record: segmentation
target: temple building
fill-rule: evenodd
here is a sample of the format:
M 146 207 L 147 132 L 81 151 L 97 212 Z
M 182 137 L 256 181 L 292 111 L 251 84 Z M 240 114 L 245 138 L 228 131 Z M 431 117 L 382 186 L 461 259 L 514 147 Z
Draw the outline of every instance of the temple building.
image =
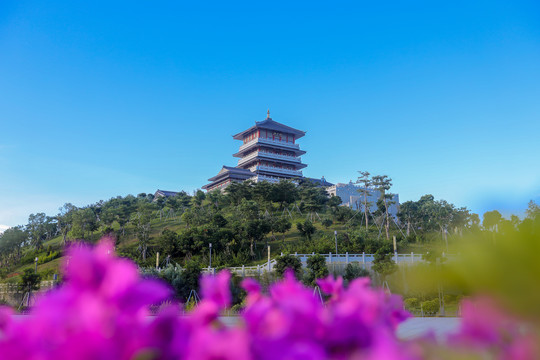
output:
M 296 141 L 305 135 L 304 131 L 298 130 L 274 121 L 268 110 L 266 119 L 255 123 L 255 125 L 233 136 L 233 139 L 242 141 L 238 152 L 232 156 L 239 158 L 236 167 L 224 166 L 217 175 L 209 179 L 210 183 L 202 187 L 209 192 L 215 189 L 222 189 L 234 181 L 240 181 L 251 180 L 255 182 L 264 181 L 277 182 L 283 179 L 298 179 L 303 178 L 302 169 L 308 165 L 302 163 L 300 156 L 307 152 L 300 149 Z

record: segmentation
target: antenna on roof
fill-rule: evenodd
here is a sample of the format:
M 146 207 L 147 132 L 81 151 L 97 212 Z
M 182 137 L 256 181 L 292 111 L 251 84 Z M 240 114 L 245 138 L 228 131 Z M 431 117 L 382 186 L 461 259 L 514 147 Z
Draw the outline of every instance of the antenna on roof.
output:
M 270 119 L 270 111 L 268 108 L 267 113 L 267 119 Z

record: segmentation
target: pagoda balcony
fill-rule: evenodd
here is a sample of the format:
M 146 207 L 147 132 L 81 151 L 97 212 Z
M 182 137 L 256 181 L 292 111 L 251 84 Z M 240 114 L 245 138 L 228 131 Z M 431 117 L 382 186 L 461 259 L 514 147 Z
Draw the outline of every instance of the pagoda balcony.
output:
M 248 162 L 257 157 L 266 157 L 264 158 L 283 160 L 296 163 L 301 163 L 301 158 L 299 157 L 283 155 L 276 154 L 265 152 L 257 151 L 247 156 L 241 158 L 238 162 L 238 166 L 239 166 Z
M 251 146 L 254 144 L 258 143 L 263 144 L 276 145 L 293 149 L 299 149 L 299 145 L 289 142 L 277 140 L 268 139 L 260 138 L 256 138 L 240 146 L 239 150 L 242 151 L 242 150 Z
M 259 182 L 266 181 L 272 183 L 278 183 L 282 178 L 273 177 L 262 175 L 258 174 L 260 175 L 255 176 L 249 179 L 255 182 Z
M 255 167 L 255 170 L 264 171 L 268 171 L 283 174 L 302 177 L 302 171 L 285 169 L 281 168 L 259 165 Z
M 267 181 L 271 183 L 277 183 L 283 180 L 285 180 L 281 177 L 270 176 L 264 175 L 259 174 L 249 179 L 255 182 L 258 182 Z M 292 182 L 297 184 L 297 181 L 290 179 Z

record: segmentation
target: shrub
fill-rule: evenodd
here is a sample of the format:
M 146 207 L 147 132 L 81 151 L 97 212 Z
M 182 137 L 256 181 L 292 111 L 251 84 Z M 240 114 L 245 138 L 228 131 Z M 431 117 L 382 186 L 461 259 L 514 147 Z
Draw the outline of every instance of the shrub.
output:
M 418 299 L 416 298 L 407 298 L 409 299 L 405 299 L 404 302 L 405 307 L 408 311 L 412 311 L 417 310 L 420 308 L 420 303 Z
M 330 219 L 325 219 L 322 222 L 322 224 L 325 228 L 329 228 L 333 223 L 334 222 Z
M 302 264 L 300 260 L 296 256 L 290 255 L 282 255 L 276 259 L 275 271 L 279 277 L 283 277 L 284 274 L 287 269 L 291 269 L 294 273 L 297 278 L 301 278 L 302 272 Z
M 370 274 L 369 271 L 360 266 L 361 265 L 357 262 L 354 262 L 347 264 L 343 278 L 346 280 L 350 281 L 360 277 L 369 277 Z
M 38 273 L 42 281 L 43 280 L 47 280 L 52 279 L 53 275 L 56 271 L 53 269 L 48 269 L 41 271 Z
M 457 295 L 447 294 L 443 297 L 445 305 L 446 304 L 455 303 L 457 302 Z
M 439 310 L 439 303 L 438 299 L 435 299 L 431 300 L 425 301 L 421 303 L 424 314 L 435 315 Z
M 61 256 L 61 253 L 57 251 L 53 251 L 48 253 L 48 255 L 39 257 L 38 258 L 38 264 L 43 264 L 51 261 Z
M 39 253 L 35 250 L 31 250 L 27 252 L 21 257 L 21 258 L 19 262 L 20 265 L 24 265 L 32 263 L 35 261 L 35 258 L 38 254 Z
M 316 232 L 316 229 L 312 222 L 308 220 L 307 220 L 302 224 L 303 223 L 298 223 L 296 224 L 297 228 L 300 232 L 307 240 L 311 240 L 312 239 L 312 235 Z
M 40 287 L 41 277 L 40 275 L 35 273 L 33 269 L 24 269 L 24 271 L 21 277 L 19 284 L 21 291 L 27 292 L 32 291 L 39 290 Z
M 306 284 L 314 286 L 317 279 L 325 278 L 329 273 L 328 269 L 326 265 L 326 261 L 325 257 L 319 254 L 308 257 L 307 263 L 308 275 L 306 280 Z

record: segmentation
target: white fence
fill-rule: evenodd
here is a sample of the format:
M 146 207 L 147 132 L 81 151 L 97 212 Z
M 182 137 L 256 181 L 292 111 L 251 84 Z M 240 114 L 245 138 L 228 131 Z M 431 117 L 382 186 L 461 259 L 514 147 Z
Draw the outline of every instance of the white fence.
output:
M 348 263 L 357 262 L 364 268 L 370 270 L 376 254 L 367 254 L 363 253 L 359 254 L 350 254 L 347 252 L 344 254 L 334 254 L 330 253 L 321 255 L 325 257 L 327 265 L 331 268 L 334 269 L 344 268 Z M 232 267 L 228 268 L 231 272 L 243 277 L 248 276 L 259 276 L 265 273 L 273 271 L 276 263 L 276 259 L 261 265 L 253 266 Z M 393 260 L 398 264 L 396 265 L 405 266 L 411 265 L 425 261 L 422 258 L 423 254 L 416 254 L 412 252 L 409 254 L 400 254 L 394 253 Z M 307 259 L 311 256 L 315 255 L 315 253 L 309 254 L 302 254 L 294 253 L 293 255 L 299 258 L 302 263 L 303 267 L 307 267 Z M 215 268 L 205 268 L 202 272 L 209 273 L 215 273 Z M 442 254 L 447 258 L 454 258 L 451 256 Z
M 321 255 L 325 257 L 327 264 L 340 263 L 347 264 L 353 262 L 358 262 L 364 264 L 373 262 L 375 254 L 350 254 L 347 252 L 344 254 L 334 254 L 330 253 Z M 422 261 L 422 254 L 415 254 L 412 252 L 409 254 L 398 254 L 396 252 L 392 258 L 397 264 L 411 264 Z M 295 253 L 294 255 L 298 257 L 302 262 L 304 264 L 306 264 L 309 257 L 315 255 L 315 253 L 309 254 L 299 254 Z

